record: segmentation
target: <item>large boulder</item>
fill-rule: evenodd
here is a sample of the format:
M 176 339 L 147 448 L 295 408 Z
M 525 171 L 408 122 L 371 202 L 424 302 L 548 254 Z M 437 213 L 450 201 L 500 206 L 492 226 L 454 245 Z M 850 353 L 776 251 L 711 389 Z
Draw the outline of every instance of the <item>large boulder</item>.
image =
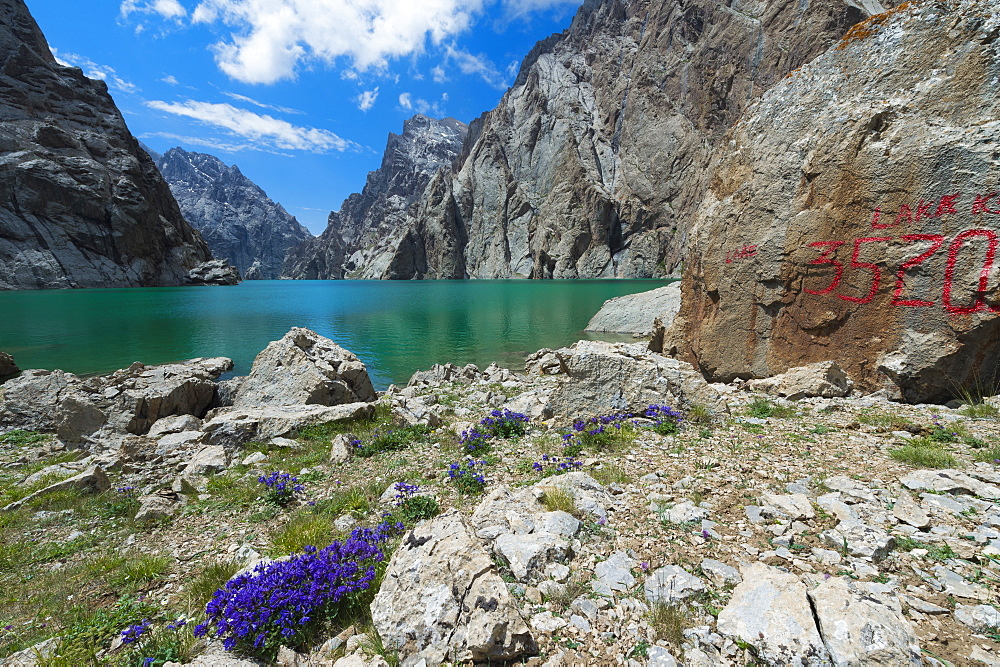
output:
M 11 355 L 4 352 L 0 352 L 0 380 L 4 379 L 13 375 L 17 374 L 20 370 Z
M 570 347 L 557 350 L 552 353 L 558 360 L 560 382 L 556 384 L 549 397 L 549 405 L 556 414 L 572 417 L 628 411 L 641 411 L 651 404 L 666 404 L 679 409 L 687 409 L 697 404 L 718 414 L 728 414 L 728 409 L 720 394 L 688 363 L 650 352 L 641 344 L 610 343 L 598 341 L 579 341 Z
M 213 412 L 202 427 L 207 445 L 222 445 L 228 451 L 232 451 L 251 441 L 267 441 L 273 438 L 286 436 L 307 425 L 354 420 L 370 417 L 374 412 L 374 404 L 365 402 L 332 406 L 310 405 L 286 405 L 260 408 L 228 409 Z
M 617 297 L 605 301 L 600 310 L 591 319 L 585 328 L 586 331 L 634 334 L 640 336 L 650 336 L 654 329 L 654 322 L 659 318 L 662 324 L 670 325 L 680 307 L 681 299 L 681 286 L 679 280 L 666 286 L 645 292 Z
M 848 395 L 854 384 L 835 361 L 825 361 L 790 369 L 784 373 L 769 378 L 753 380 L 747 383 L 746 388 L 755 391 L 759 391 L 785 397 L 791 400 L 797 400 L 809 397 L 842 397 Z
M 662 349 L 674 348 L 714 381 L 770 376 L 797 365 L 835 358 L 864 392 L 885 388 L 892 396 L 913 402 L 946 401 L 960 388 L 992 383 L 1000 361 L 1000 320 L 997 316 L 998 166 L 995 157 L 995 120 L 1000 114 L 1000 97 L 995 94 L 992 75 L 1000 58 L 1000 5 L 990 0 L 944 0 L 902 3 L 850 31 L 839 45 L 798 69 L 764 94 L 729 132 L 727 150 L 718 152 L 693 228 L 683 284 L 683 305 Z
M 742 569 L 742 582 L 735 589 L 729 604 L 719 613 L 717 626 L 719 634 L 746 642 L 755 648 L 756 652 L 768 664 L 814 666 L 830 664 L 829 655 L 815 622 L 808 598 L 806 586 L 795 576 L 757 561 Z
M 330 340 L 308 329 L 295 327 L 279 340 L 271 342 L 255 359 L 250 373 L 240 386 L 233 400 L 233 408 L 257 408 L 267 406 L 300 405 L 336 405 L 346 403 L 375 401 L 376 395 L 365 366 L 356 356 Z
M 452 510 L 430 521 L 423 522 L 407 533 L 391 559 L 380 589 L 371 605 L 372 622 L 387 647 L 399 651 L 404 665 L 417 664 L 422 658 L 430 666 L 447 661 L 502 662 L 513 661 L 536 652 L 535 642 L 515 603 L 493 562 L 472 533 L 471 528 L 457 510 Z

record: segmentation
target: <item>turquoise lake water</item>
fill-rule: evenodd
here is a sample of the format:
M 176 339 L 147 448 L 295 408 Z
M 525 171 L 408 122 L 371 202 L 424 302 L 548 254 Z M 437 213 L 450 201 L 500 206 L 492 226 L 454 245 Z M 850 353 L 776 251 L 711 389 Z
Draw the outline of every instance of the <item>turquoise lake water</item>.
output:
M 405 383 L 413 372 L 441 362 L 474 363 L 484 368 L 491 360 L 520 371 L 525 356 L 542 347 L 556 348 L 586 337 L 611 338 L 584 334 L 582 329 L 606 299 L 661 287 L 665 281 L 590 280 L 586 281 L 248 281 L 234 287 L 198 287 L 0 292 L 0 349 L 13 355 L 20 368 L 56 368 L 80 374 L 106 373 L 138 361 L 154 365 L 202 356 L 227 356 L 235 361 L 235 374 L 247 374 L 257 352 L 295 326 L 309 327 L 352 351 L 366 363 L 376 388 Z

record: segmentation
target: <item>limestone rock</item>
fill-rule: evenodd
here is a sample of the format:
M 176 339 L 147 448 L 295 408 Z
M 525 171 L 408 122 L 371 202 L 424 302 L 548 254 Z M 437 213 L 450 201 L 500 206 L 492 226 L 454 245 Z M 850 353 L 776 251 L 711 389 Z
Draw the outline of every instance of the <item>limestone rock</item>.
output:
M 184 475 L 202 476 L 220 472 L 224 470 L 228 467 L 228 459 L 224 448 L 220 445 L 211 445 L 203 448 L 195 454 L 193 458 L 188 461 L 182 473 Z
M 245 279 L 276 279 L 280 277 L 287 252 L 292 248 L 312 238 L 311 234 L 279 204 L 271 200 L 262 189 L 244 175 L 236 165 L 228 166 L 213 155 L 186 151 L 181 148 L 172 148 L 155 160 L 186 220 L 200 232 L 214 255 L 228 261 Z
M 489 491 L 473 512 L 469 520 L 477 536 L 486 539 L 494 539 L 500 535 L 508 533 L 525 534 L 532 532 L 535 528 L 535 511 L 533 507 L 516 496 L 504 485 L 499 485 Z
M 10 377 L 20 372 L 20 370 L 11 355 L 4 352 L 0 351 L 0 380 Z
M 956 620 L 971 628 L 975 632 L 980 633 L 993 629 L 1000 628 L 1000 610 L 993 606 L 989 605 L 967 605 L 957 604 L 955 607 L 954 616 Z
M 997 281 L 991 277 L 993 232 L 988 218 L 993 210 L 994 157 L 989 145 L 1000 106 L 987 77 L 931 76 L 928 72 L 957 72 L 995 62 L 997 46 L 993 37 L 1000 10 L 991 0 L 949 0 L 944 3 L 902 3 L 777 83 L 749 108 L 725 138 L 727 149 L 716 153 L 692 229 L 682 289 L 682 306 L 663 348 L 674 347 L 713 381 L 772 376 L 793 366 L 834 358 L 863 392 L 882 390 L 910 402 L 950 401 L 955 387 L 971 385 L 985 368 L 995 368 L 1000 357 L 999 323 L 993 311 Z M 953 106 L 950 99 L 983 99 L 982 104 Z M 941 31 L 941 16 L 946 14 L 954 27 Z
M 834 529 L 823 531 L 820 536 L 827 545 L 838 550 L 845 549 L 851 555 L 864 557 L 877 561 L 884 559 L 895 546 L 895 539 L 879 528 L 868 525 L 858 520 L 848 519 L 839 522 Z
M 705 574 L 715 585 L 720 587 L 738 584 L 742 581 L 742 577 L 737 569 L 717 560 L 705 558 L 700 565 L 701 569 Z
M 770 494 L 764 494 L 763 498 L 764 506 L 763 512 L 770 516 L 778 515 L 794 520 L 815 518 L 815 512 L 809 499 L 805 494 L 788 494 L 784 495 Z
M 165 435 L 178 433 L 188 431 L 195 431 L 200 429 L 202 421 L 190 414 L 181 414 L 161 418 L 152 424 L 146 435 L 151 438 L 157 438 Z
M 555 488 L 567 493 L 572 497 L 575 509 L 601 519 L 607 518 L 607 509 L 613 502 L 605 487 L 585 473 L 576 471 L 545 479 L 535 484 L 532 488 L 534 492 L 540 492 L 543 496 L 547 488 Z
M 927 528 L 930 524 L 930 520 L 927 514 L 920 505 L 916 503 L 906 491 L 901 491 L 893 508 L 893 516 L 901 522 L 912 526 L 919 529 Z
M 2 508 L 3 511 L 14 511 L 34 499 L 55 492 L 73 489 L 82 491 L 86 493 L 98 493 L 108 490 L 111 486 L 110 480 L 105 472 L 99 466 L 93 465 L 82 472 L 69 478 L 50 485 Z
M 945 493 L 967 494 L 990 500 L 1000 500 L 1000 487 L 982 482 L 960 471 L 944 469 L 946 470 L 919 470 L 912 472 L 899 480 L 907 489 Z
M 838 576 L 818 582 L 817 586 L 809 589 L 808 595 L 813 604 L 821 635 L 834 665 L 910 665 L 918 667 L 922 664 L 920 647 L 914 630 L 901 612 L 898 601 L 894 604 L 864 588 L 864 584 L 856 584 Z
M 559 535 L 537 531 L 529 534 L 506 533 L 498 536 L 493 543 L 494 552 L 503 557 L 508 564 L 515 579 L 523 582 L 537 577 L 548 563 L 564 560 L 571 553 L 565 540 Z
M 481 378 L 482 374 L 475 364 L 469 364 L 461 368 L 449 362 L 444 364 L 434 364 L 428 371 L 416 371 L 408 381 L 407 387 L 438 386 L 454 382 L 468 384 Z
M 734 589 L 731 600 L 718 616 L 718 633 L 744 641 L 755 647 L 760 657 L 770 664 L 821 665 L 829 664 L 829 654 L 815 623 L 807 596 L 806 586 L 793 575 L 757 562 L 742 569 L 743 582 Z
M 507 661 L 533 654 L 537 648 L 530 632 L 492 561 L 479 544 L 459 512 L 453 510 L 429 521 L 423 522 L 407 533 L 391 559 L 380 589 L 371 605 L 372 621 L 386 645 L 397 650 L 405 661 L 428 648 L 427 664 L 439 664 L 444 661 Z
M 0 142 L 0 289 L 68 288 L 179 285 L 187 283 L 189 270 L 212 258 L 204 241 L 185 221 L 157 168 L 129 131 L 104 82 L 87 78 L 79 68 L 61 66 L 51 54 L 45 39 L 22 0 L 0 1 L 0 51 L 7 55 L 0 76 L 0 115 L 4 119 Z
M 752 391 L 759 391 L 785 397 L 791 400 L 798 400 L 809 397 L 842 397 L 848 395 L 854 384 L 835 361 L 823 361 L 799 367 L 792 368 L 782 373 L 765 379 L 751 380 L 746 384 L 746 388 Z
M 293 405 L 336 405 L 346 403 L 374 401 L 376 397 L 365 366 L 356 356 L 329 339 L 304 328 L 294 327 L 280 340 L 271 342 L 255 359 L 250 373 L 239 389 L 233 402 L 234 408 L 254 408 Z
M 52 637 L 20 651 L 13 653 L 0 661 L 0 667 L 40 667 L 45 664 L 56 654 L 58 647 L 58 638 Z
M 179 508 L 180 496 L 173 492 L 160 492 L 139 498 L 140 506 L 134 518 L 136 522 L 141 523 L 149 521 L 156 521 L 168 518 L 174 515 Z
M 335 464 L 342 464 L 347 462 L 351 456 L 351 437 L 346 434 L 338 434 L 333 437 L 331 441 L 331 447 L 329 461 Z
M 575 417 L 586 414 L 596 415 L 622 411 L 641 411 L 651 404 L 666 404 L 684 411 L 694 405 L 700 405 L 719 415 L 728 414 L 728 408 L 720 395 L 687 363 L 647 351 L 642 344 L 616 344 L 597 341 L 580 341 L 569 347 L 555 351 L 563 373 L 558 384 L 552 391 L 549 403 L 555 413 Z
M 230 265 L 224 260 L 211 260 L 200 263 L 187 272 L 187 283 L 194 285 L 213 285 L 217 286 L 236 285 L 240 280 L 240 276 L 236 268 Z
M 208 444 L 224 446 L 229 451 L 252 441 L 268 441 L 276 437 L 286 436 L 307 425 L 333 422 L 352 421 L 370 416 L 374 411 L 373 403 L 349 403 L 335 406 L 307 405 L 284 405 L 260 408 L 226 409 L 210 416 L 202 428 Z
M 651 575 L 647 579 L 644 586 L 646 599 L 651 604 L 660 603 L 670 605 L 674 605 L 705 590 L 705 585 L 700 579 L 688 573 L 682 568 L 672 565 L 668 565 L 658 569 Z
M 676 281 L 666 286 L 645 292 L 617 297 L 605 301 L 598 313 L 593 316 L 585 328 L 586 331 L 623 333 L 629 333 L 642 336 L 651 336 L 655 321 L 658 317 L 665 326 L 670 324 L 680 307 L 680 282 Z
M 605 560 L 598 563 L 595 567 L 595 577 L 613 591 L 626 592 L 634 586 L 636 581 L 630 570 L 638 564 L 624 552 L 620 551 L 613 553 Z

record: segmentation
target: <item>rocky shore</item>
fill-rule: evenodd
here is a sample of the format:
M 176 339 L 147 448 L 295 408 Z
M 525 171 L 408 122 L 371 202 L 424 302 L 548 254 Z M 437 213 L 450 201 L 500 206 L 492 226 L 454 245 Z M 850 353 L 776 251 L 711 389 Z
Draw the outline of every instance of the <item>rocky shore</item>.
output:
M 854 394 L 851 381 L 834 362 L 821 363 L 750 383 L 709 384 L 689 364 L 646 350 L 646 345 L 586 341 L 529 356 L 524 371 L 443 365 L 415 374 L 406 387 L 375 393 L 362 362 L 334 342 L 298 327 L 262 351 L 247 377 L 218 381 L 232 363 L 219 357 L 151 368 L 138 364 L 104 377 L 82 378 L 57 371 L 21 370 L 0 385 L 0 567 L 3 665 L 119 664 L 190 665 L 413 665 L 503 663 L 538 665 L 1000 665 L 1000 576 L 1000 412 L 993 398 L 938 405 L 906 405 Z

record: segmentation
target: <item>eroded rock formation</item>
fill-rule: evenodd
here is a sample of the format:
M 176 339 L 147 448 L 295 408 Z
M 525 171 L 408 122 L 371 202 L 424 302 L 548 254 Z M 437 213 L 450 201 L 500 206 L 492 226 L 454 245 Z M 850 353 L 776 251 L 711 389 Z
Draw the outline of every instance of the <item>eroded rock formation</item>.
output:
M 992 385 L 1000 357 L 996 256 L 1000 227 L 996 141 L 1000 102 L 992 84 L 1000 74 L 1000 8 L 985 0 L 910 2 L 857 26 L 837 45 L 775 86 L 746 113 L 727 138 L 729 148 L 719 153 L 693 230 L 681 310 L 667 341 L 713 380 L 767 376 L 804 363 L 836 359 L 861 390 L 887 389 L 890 395 L 912 401 L 947 400 L 963 388 Z
M 176 285 L 199 281 L 189 273 L 212 257 L 201 236 L 187 224 L 153 162 L 130 133 L 104 82 L 89 79 L 78 69 L 57 64 L 43 36 L 22 0 L 0 0 L 0 133 L 0 289 Z

